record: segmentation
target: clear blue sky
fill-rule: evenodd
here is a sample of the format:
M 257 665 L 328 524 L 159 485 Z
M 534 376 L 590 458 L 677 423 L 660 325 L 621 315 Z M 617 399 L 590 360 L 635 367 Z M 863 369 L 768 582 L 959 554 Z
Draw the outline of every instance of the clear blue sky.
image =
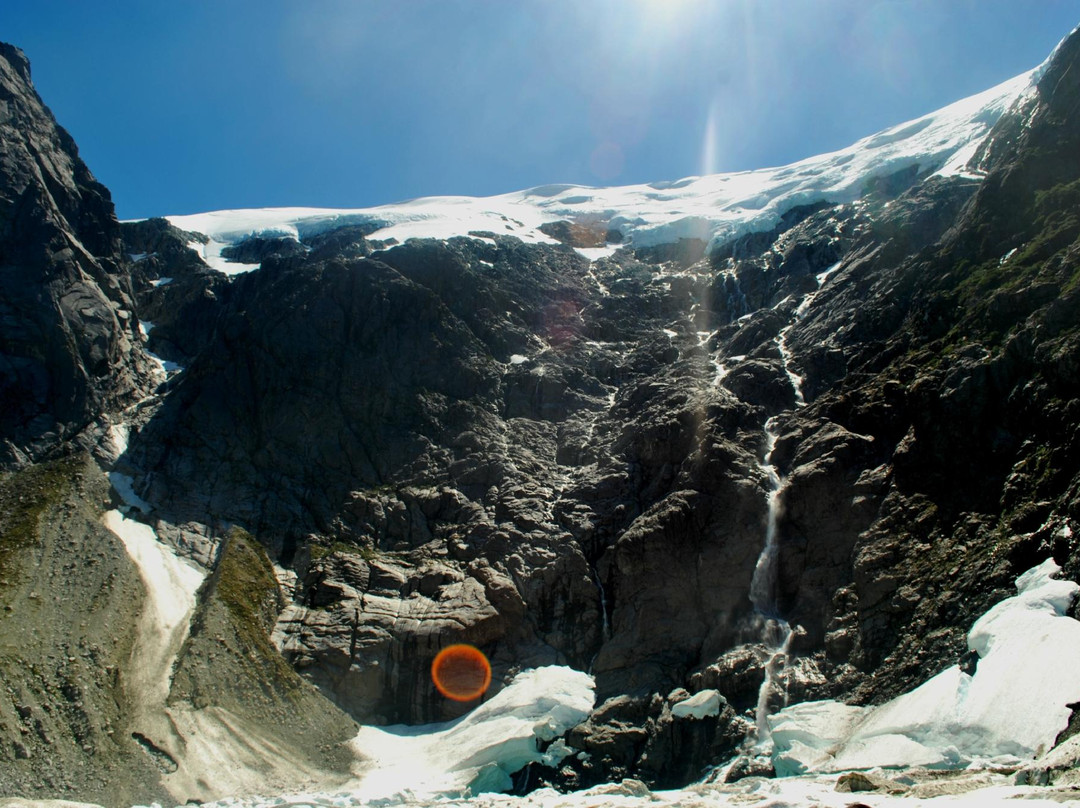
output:
M 490 195 L 546 183 L 626 184 L 781 164 L 832 149 L 989 87 L 1036 65 L 1080 20 L 1080 0 L 443 0 L 5 0 L 0 7 L 0 38 L 22 47 L 31 59 L 35 84 L 98 178 L 112 189 L 119 216 L 129 218 L 226 208 L 295 205 L 358 207 L 436 194 Z

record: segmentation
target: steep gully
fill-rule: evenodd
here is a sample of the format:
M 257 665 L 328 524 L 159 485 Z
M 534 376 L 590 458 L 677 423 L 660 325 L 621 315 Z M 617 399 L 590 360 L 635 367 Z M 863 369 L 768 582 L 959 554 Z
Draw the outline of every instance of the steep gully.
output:
M 764 665 L 764 673 L 755 709 L 755 722 L 746 742 L 755 752 L 768 753 L 771 748 L 770 730 L 768 720 L 771 699 L 780 688 L 793 637 L 798 633 L 800 627 L 790 625 L 781 614 L 777 596 L 779 541 L 778 531 L 784 493 L 787 483 L 772 460 L 779 432 L 778 425 L 783 413 L 767 418 L 764 427 L 764 448 L 759 467 L 768 481 L 766 527 L 763 547 L 754 569 L 749 595 L 756 613 L 761 619 L 761 640 L 769 655 Z M 806 403 L 802 389 L 803 378 L 792 368 L 793 357 L 786 341 L 789 332 L 810 307 L 817 292 L 806 294 L 794 311 L 790 322 L 780 330 L 775 340 L 783 370 L 792 387 L 796 407 L 803 407 Z M 838 269 L 840 261 L 815 276 L 816 289 L 820 289 L 830 275 Z M 781 309 L 790 302 L 786 297 L 773 310 Z M 723 366 L 717 362 L 717 384 L 721 377 Z M 783 693 L 782 703 L 786 706 L 787 694 Z

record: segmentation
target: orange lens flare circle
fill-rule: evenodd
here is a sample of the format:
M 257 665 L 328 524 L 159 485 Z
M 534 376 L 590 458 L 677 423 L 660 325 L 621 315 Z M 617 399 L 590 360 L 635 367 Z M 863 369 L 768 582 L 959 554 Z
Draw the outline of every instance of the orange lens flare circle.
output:
M 434 684 L 442 695 L 452 700 L 463 702 L 471 701 L 480 697 L 489 687 L 492 675 L 490 664 L 484 654 L 472 645 L 456 644 L 441 650 L 432 662 L 431 673 Z

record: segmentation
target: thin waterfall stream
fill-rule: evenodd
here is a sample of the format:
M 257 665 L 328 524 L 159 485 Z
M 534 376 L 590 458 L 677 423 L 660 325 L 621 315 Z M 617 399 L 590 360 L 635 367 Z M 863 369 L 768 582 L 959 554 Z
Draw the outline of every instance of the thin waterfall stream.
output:
M 780 617 L 777 599 L 778 525 L 782 494 L 787 484 L 771 461 L 778 433 L 775 417 L 765 423 L 766 447 L 760 466 L 765 473 L 769 484 L 765 543 L 756 564 L 750 587 L 750 598 L 756 612 L 765 620 L 761 638 L 770 654 L 765 666 L 765 675 L 759 690 L 755 714 L 755 748 L 769 747 L 771 733 L 767 721 L 770 697 L 777 688 L 786 663 L 791 640 L 794 633 L 787 621 Z
M 770 654 L 764 666 L 764 676 L 759 690 L 755 713 L 754 749 L 764 752 L 771 749 L 771 731 L 767 720 L 772 696 L 779 690 L 783 673 L 787 665 L 791 642 L 796 632 L 780 614 L 778 599 L 778 522 L 787 481 L 780 473 L 773 460 L 778 431 L 777 417 L 773 416 L 764 424 L 765 446 L 759 466 L 764 473 L 768 484 L 765 542 L 754 569 L 749 596 L 756 612 L 764 621 L 760 639 Z M 803 379 L 791 366 L 791 352 L 787 344 L 788 334 L 799 319 L 803 317 L 824 281 L 840 266 L 838 262 L 816 276 L 817 290 L 806 295 L 794 312 L 791 321 L 775 337 L 782 368 L 792 387 L 796 409 L 806 405 L 802 388 Z

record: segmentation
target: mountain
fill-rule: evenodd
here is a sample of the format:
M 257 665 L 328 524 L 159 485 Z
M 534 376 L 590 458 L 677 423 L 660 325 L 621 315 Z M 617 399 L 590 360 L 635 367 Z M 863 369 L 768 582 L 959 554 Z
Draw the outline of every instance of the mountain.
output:
M 1035 72 L 831 154 L 779 168 L 617 189 L 552 186 L 487 199 L 438 198 L 367 210 L 263 209 L 117 223 L 109 199 L 33 90 L 25 57 L 9 45 L 0 50 L 2 414 L 0 675 L 11 698 L 0 702 L 0 792 L 104 801 L 204 800 L 301 778 L 326 785 L 349 780 L 353 726 L 448 721 L 476 707 L 442 698 L 429 679 L 433 656 L 451 643 L 475 644 L 491 660 L 494 696 L 521 670 L 564 664 L 595 677 L 596 708 L 561 739 L 569 755 L 535 758 L 515 787 L 574 789 L 631 777 L 654 787 L 682 786 L 768 738 L 767 716 L 785 704 L 834 698 L 854 707 L 884 704 L 954 665 L 977 669 L 967 632 L 978 617 L 1013 593 L 1016 577 L 1050 558 L 1080 581 L 1080 195 L 1080 35 L 1073 33 Z M 745 755 L 728 775 L 771 772 L 768 756 Z

